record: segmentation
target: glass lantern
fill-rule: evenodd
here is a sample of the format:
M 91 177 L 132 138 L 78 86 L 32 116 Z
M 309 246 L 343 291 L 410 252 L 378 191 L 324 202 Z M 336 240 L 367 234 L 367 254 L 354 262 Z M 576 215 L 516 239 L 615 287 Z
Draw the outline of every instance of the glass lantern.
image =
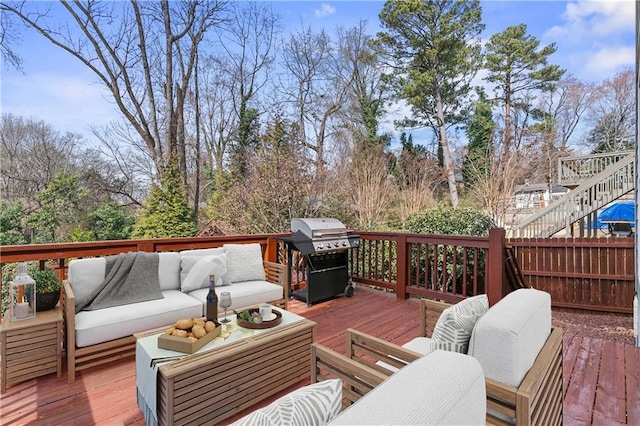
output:
M 18 264 L 18 272 L 14 279 L 9 284 L 10 318 L 11 321 L 18 321 L 36 317 L 36 284 L 34 279 L 27 274 L 27 269 L 26 262 L 22 262 Z

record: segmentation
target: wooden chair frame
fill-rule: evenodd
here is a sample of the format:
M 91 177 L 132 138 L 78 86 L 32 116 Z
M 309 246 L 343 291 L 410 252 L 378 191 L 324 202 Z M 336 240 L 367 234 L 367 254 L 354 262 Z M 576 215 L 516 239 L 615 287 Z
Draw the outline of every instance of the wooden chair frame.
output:
M 76 347 L 75 338 L 75 297 L 69 281 L 64 280 L 62 288 L 62 302 L 64 322 L 66 360 L 67 358 L 68 383 L 74 382 L 76 372 L 112 361 L 135 355 L 136 339 L 133 335 L 81 348 Z M 284 297 L 268 303 L 283 309 L 287 309 L 288 291 L 286 266 L 278 263 L 263 261 L 265 272 L 266 281 L 282 286 Z
M 562 357 L 563 331 L 554 327 L 531 368 L 517 388 L 505 385 L 490 379 L 486 379 L 487 405 L 487 424 L 505 425 L 509 423 L 498 416 L 502 415 L 515 419 L 517 425 L 562 425 L 563 396 Z M 312 345 L 312 383 L 332 378 L 340 378 L 343 382 L 343 407 L 352 404 L 394 373 L 375 362 L 381 361 L 399 369 L 423 355 L 397 345 L 363 333 L 350 329 L 346 333 L 346 355 L 341 355 L 319 344 Z M 421 336 L 430 337 L 441 312 L 451 305 L 443 302 L 421 299 Z

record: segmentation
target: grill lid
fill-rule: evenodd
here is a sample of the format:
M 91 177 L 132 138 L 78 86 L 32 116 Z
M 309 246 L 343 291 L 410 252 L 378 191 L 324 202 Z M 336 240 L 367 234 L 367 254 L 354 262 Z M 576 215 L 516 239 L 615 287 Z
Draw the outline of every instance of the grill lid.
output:
M 294 218 L 291 222 L 292 235 L 289 237 L 284 237 L 283 240 L 299 251 L 304 254 L 323 253 L 359 247 L 360 239 L 360 235 L 347 235 L 347 230 L 345 225 L 337 219 L 327 218 Z
M 337 219 L 331 218 L 294 218 L 291 222 L 291 229 L 292 233 L 301 232 L 308 238 L 314 240 L 332 238 L 346 237 L 347 233 L 347 230 L 345 225 Z

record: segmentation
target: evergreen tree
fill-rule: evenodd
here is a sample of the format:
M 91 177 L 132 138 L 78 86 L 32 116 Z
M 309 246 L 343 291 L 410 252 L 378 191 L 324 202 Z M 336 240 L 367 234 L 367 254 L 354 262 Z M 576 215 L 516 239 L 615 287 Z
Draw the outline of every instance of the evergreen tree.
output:
M 535 98 L 531 95 L 533 91 L 538 90 L 547 91 L 553 89 L 565 71 L 558 66 L 548 64 L 549 56 L 557 50 L 555 42 L 540 48 L 540 41 L 534 37 L 526 34 L 527 27 L 524 23 L 506 28 L 503 32 L 492 35 L 486 46 L 485 65 L 489 72 L 485 80 L 496 85 L 494 91 L 497 100 L 502 101 L 504 108 L 504 120 L 503 153 L 508 153 L 511 149 L 515 132 L 514 121 L 514 111 L 530 109 L 532 103 Z
M 98 206 L 89 216 L 90 228 L 92 232 L 92 239 L 97 240 L 116 240 L 127 239 L 130 237 L 135 219 L 126 212 L 123 207 L 112 201 L 108 201 Z
M 23 233 L 21 218 L 24 214 L 24 210 L 22 204 L 18 201 L 11 205 L 6 201 L 0 198 L 0 245 L 12 245 L 25 244 L 26 242 Z
M 475 183 L 480 176 L 486 176 L 490 171 L 491 158 L 494 152 L 493 145 L 493 135 L 495 124 L 493 121 L 491 107 L 486 98 L 485 93 L 480 93 L 480 97 L 476 103 L 475 110 L 468 122 L 466 131 L 469 142 L 467 149 L 467 153 L 463 161 L 463 178 L 466 186 L 469 187 Z
M 195 235 L 196 231 L 193 216 L 187 200 L 186 190 L 178 166 L 174 163 L 170 163 L 162 173 L 159 185 L 154 183 L 133 228 L 131 238 L 158 238 L 181 237 L 190 237 Z
M 485 27 L 481 22 L 481 10 L 479 1 L 424 0 L 388 0 L 380 14 L 381 24 L 387 32 L 378 33 L 378 42 L 394 69 L 392 83 L 397 90 L 399 98 L 405 99 L 411 106 L 415 125 L 430 126 L 438 137 L 452 205 L 458 206 L 458 198 L 453 157 L 450 151 L 447 129 L 463 120 L 467 111 L 469 94 L 471 90 L 470 82 L 477 72 L 481 63 L 480 34 Z
M 47 243 L 63 241 L 69 239 L 71 232 L 83 222 L 83 204 L 89 194 L 86 189 L 82 188 L 77 175 L 62 172 L 57 174 L 49 184 L 36 195 L 39 205 L 38 210 L 30 214 L 27 218 L 27 223 L 31 228 L 33 236 L 32 243 Z

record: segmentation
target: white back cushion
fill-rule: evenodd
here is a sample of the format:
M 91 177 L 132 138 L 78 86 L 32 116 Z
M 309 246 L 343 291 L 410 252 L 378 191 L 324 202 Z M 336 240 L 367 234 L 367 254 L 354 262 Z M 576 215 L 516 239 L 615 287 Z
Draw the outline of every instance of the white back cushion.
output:
M 257 280 L 265 280 L 265 276 L 263 264 L 262 251 L 260 244 L 255 243 L 251 244 L 224 244 L 227 255 L 227 266 L 229 278 L 232 283 Z
M 336 425 L 484 425 L 486 421 L 486 391 L 484 375 L 478 362 L 471 357 L 458 353 L 438 350 L 414 361 L 392 375 L 332 420 L 329 424 Z
M 77 305 L 85 305 L 87 300 L 92 292 L 97 289 L 104 279 L 106 270 L 106 260 L 103 256 L 98 258 L 76 259 L 70 261 L 68 272 L 68 280 L 73 290 L 75 301 Z
M 165 252 L 163 253 L 159 253 L 159 262 L 158 271 L 159 283 L 161 291 L 168 290 L 176 290 L 180 288 L 180 277 L 181 257 L 179 253 L 171 252 Z
M 533 289 L 521 289 L 510 293 L 488 310 L 477 322 L 471 337 L 468 354 L 477 359 L 483 368 L 486 377 L 510 386 L 518 387 L 533 364 L 537 356 L 551 332 L 551 299 L 548 293 Z

